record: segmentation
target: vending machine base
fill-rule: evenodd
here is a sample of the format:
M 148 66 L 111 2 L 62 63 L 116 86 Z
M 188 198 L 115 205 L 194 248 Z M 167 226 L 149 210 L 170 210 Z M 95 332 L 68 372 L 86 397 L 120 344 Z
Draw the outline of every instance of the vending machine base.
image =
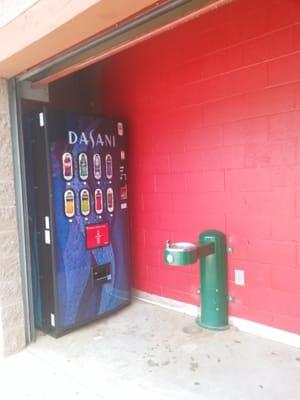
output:
M 105 118 L 79 115 L 62 111 L 50 111 L 45 108 L 39 111 L 24 116 L 23 123 L 25 150 L 31 254 L 36 327 L 56 337 L 60 336 L 74 329 L 119 310 L 130 303 L 130 277 L 127 186 L 127 160 L 126 137 L 122 123 Z
M 78 323 L 74 326 L 64 330 L 56 330 L 46 331 L 42 328 L 41 330 L 48 334 L 57 339 L 72 332 L 76 331 L 76 330 L 85 326 L 89 324 L 91 324 L 101 320 L 102 319 L 107 317 L 112 316 L 125 308 L 131 304 L 131 299 L 126 302 L 124 302 L 119 306 L 96 317 L 92 319 L 85 322 L 79 323 Z

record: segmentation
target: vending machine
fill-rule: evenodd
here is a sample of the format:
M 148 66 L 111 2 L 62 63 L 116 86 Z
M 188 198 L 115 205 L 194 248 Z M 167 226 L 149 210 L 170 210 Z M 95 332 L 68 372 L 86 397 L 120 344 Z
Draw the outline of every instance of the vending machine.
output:
M 130 303 L 129 245 L 128 224 L 127 172 L 126 134 L 122 123 L 109 119 L 60 111 L 51 111 L 45 108 L 24 116 L 23 123 L 28 199 L 29 225 L 31 244 L 31 257 L 36 327 L 56 337 L 82 325 L 115 311 Z

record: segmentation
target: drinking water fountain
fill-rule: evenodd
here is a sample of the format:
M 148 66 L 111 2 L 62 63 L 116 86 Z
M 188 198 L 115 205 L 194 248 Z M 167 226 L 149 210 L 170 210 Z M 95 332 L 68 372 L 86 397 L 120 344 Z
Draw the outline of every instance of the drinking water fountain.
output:
M 197 324 L 205 328 L 213 330 L 224 330 L 228 328 L 228 301 L 227 278 L 227 255 L 226 236 L 221 232 L 214 230 L 208 230 L 199 234 L 199 243 L 181 242 L 172 242 L 167 239 L 165 250 L 165 263 L 171 266 L 183 266 L 193 264 L 199 259 L 200 261 L 200 273 L 201 287 L 200 289 L 201 313 L 199 309 L 199 315 L 196 320 Z

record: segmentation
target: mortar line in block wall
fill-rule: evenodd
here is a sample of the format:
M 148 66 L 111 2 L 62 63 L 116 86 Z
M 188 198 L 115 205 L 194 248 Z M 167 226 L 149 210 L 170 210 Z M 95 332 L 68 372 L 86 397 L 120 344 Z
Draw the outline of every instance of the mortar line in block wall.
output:
M 247 39 L 215 49 L 204 54 L 191 59 L 186 62 L 186 64 L 192 63 L 200 60 L 227 50 L 233 49 L 245 45 L 243 44 L 248 44 L 257 40 L 260 40 L 272 35 L 278 33 L 287 29 L 292 28 L 299 24 L 299 22 L 289 24 L 279 28 L 268 31 L 262 34 L 257 35 Z M 257 65 L 266 62 L 269 60 L 273 60 L 287 56 L 287 54 L 283 54 L 283 55 L 268 58 L 268 59 L 250 64 L 246 64 L 250 66 Z M 288 54 L 293 54 L 299 52 L 297 49 L 292 51 Z M 240 67 L 243 68 L 245 67 Z

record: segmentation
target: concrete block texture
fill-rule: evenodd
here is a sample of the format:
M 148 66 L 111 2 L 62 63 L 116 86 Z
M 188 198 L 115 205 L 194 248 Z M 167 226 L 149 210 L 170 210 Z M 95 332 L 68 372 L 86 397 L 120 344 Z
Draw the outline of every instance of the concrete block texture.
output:
M 2 338 L 0 338 L 0 345 L 1 350 L 0 357 L 2 356 L 3 357 L 8 356 L 17 352 L 24 348 L 25 344 L 25 336 L 24 325 L 23 323 L 17 324 L 14 325 L 13 329 L 6 328 L 3 322 L 2 327 Z
M 16 213 L 12 153 L 9 107 L 7 81 L 0 79 L 0 187 L 0 293 L 0 356 L 11 354 L 23 348 L 25 344 L 24 313 L 21 283 L 17 224 Z
M 300 334 L 300 289 L 299 285 L 300 253 L 300 2 L 293 0 L 244 1 L 236 0 L 183 25 L 116 55 L 94 70 L 99 83 L 101 112 L 108 115 L 117 115 L 126 122 L 130 139 L 130 152 L 129 175 L 134 177 L 134 185 L 128 187 L 134 218 L 131 222 L 133 284 L 136 289 L 192 304 L 198 304 L 199 270 L 198 265 L 182 269 L 165 267 L 162 256 L 165 240 L 180 241 L 195 241 L 202 230 L 214 228 L 224 231 L 234 251 L 228 256 L 229 270 L 229 293 L 235 297 L 235 302 L 229 305 L 231 315 Z M 236 285 L 234 275 L 236 268 L 245 271 L 245 286 Z M 90 85 L 96 82 L 95 76 L 90 77 Z M 87 72 L 85 82 L 89 82 Z
M 11 254 L 18 251 L 18 235 L 16 231 L 7 231 L 3 232 L 0 232 L 0 258 L 6 258 L 10 256 L 10 254 Z
M 6 112 L 1 112 L 0 108 L 0 131 L 1 136 L 0 157 L 0 181 L 10 181 L 13 179 L 12 156 L 11 138 L 10 133 L 10 127 L 9 114 Z
M 7 81 L 3 79 L 0 78 L 0 112 L 1 112 L 5 113 L 8 109 L 8 96 Z
M 11 205 L 13 206 L 0 206 L 0 232 L 2 231 L 6 231 L 8 228 L 15 231 L 17 228 L 16 213 L 15 206 Z

